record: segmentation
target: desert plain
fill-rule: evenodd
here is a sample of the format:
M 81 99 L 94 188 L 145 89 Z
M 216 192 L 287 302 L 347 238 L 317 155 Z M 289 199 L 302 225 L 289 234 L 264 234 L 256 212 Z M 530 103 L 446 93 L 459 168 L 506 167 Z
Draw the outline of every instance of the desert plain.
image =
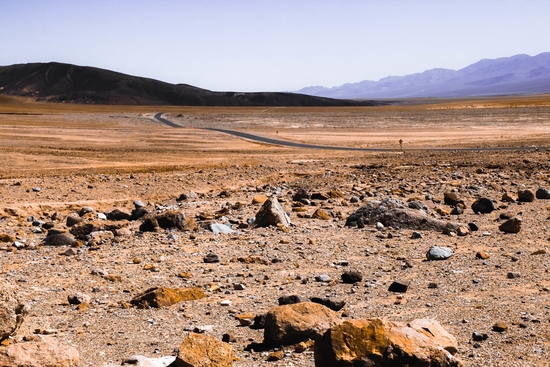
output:
M 244 314 L 262 315 L 277 305 L 281 296 L 320 297 L 346 303 L 339 313 L 343 320 L 381 317 L 405 323 L 417 318 L 433 318 L 458 340 L 458 355 L 466 366 L 541 366 L 550 365 L 550 200 L 517 201 L 519 191 L 550 189 L 550 96 L 506 97 L 459 100 L 415 100 L 387 106 L 367 107 L 230 107 L 104 106 L 46 103 L 5 96 L 0 97 L 0 230 L 8 240 L 0 245 L 0 273 L 30 310 L 14 338 L 45 333 L 78 350 L 82 367 L 118 364 L 134 354 L 154 358 L 173 355 L 185 336 L 197 329 L 219 339 L 230 333 L 237 366 L 315 366 L 312 350 L 296 352 L 292 346 L 282 347 L 282 356 L 269 358 L 277 350 L 252 347 L 263 342 L 263 330 L 242 326 L 236 316 Z M 176 209 L 197 223 L 195 230 L 172 229 L 140 232 L 141 218 L 120 225 L 129 230 L 110 237 L 80 241 L 76 247 L 45 245 L 45 222 L 60 230 L 68 230 L 66 217 L 89 206 L 93 211 L 82 216 L 85 222 L 102 223 L 101 214 L 118 209 L 131 211 L 139 200 L 150 213 Z M 424 230 L 414 239 L 414 229 L 366 225 L 362 228 L 345 227 L 347 217 L 365 204 L 388 197 L 404 201 L 422 201 L 432 218 L 474 225 L 479 229 L 464 236 Z M 207 297 L 162 308 L 141 309 L 128 305 L 135 296 L 152 287 L 200 287 Z M 347 151 L 293 148 L 249 141 L 204 128 L 230 129 L 283 140 L 320 145 L 387 149 L 383 151 Z M 289 227 L 252 228 L 249 224 L 262 205 L 260 198 L 276 196 L 293 224 Z M 444 261 L 426 261 L 426 252 L 433 246 L 449 247 L 455 254 Z M 470 205 L 480 197 L 492 198 L 496 211 L 476 215 Z M 498 229 L 508 215 L 522 220 L 520 233 L 505 233 Z M 454 192 L 465 204 L 461 214 L 450 214 L 453 207 L 445 203 L 444 193 Z M 341 274 L 352 269 L 362 274 L 362 280 L 354 284 L 343 284 Z M 230 226 L 236 232 L 217 235 L 207 228 L 213 221 Z M 69 303 L 67 299 L 78 292 L 90 297 L 86 308 Z M 292 197 L 299 191 L 327 197 L 296 203 Z M 405 294 L 387 291 L 393 281 L 410 282 Z M 182 128 L 167 127 L 153 117 L 159 112 Z M 473 341 L 472 332 L 487 333 L 487 340 Z M 204 263 L 209 252 L 218 255 L 220 262 Z M 495 323 L 506 324 L 506 331 L 493 331 Z

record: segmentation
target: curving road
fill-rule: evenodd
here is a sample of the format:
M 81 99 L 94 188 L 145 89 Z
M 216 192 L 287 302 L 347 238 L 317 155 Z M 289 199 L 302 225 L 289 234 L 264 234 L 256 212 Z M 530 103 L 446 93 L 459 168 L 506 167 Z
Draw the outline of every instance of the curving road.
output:
M 388 148 L 363 148 L 353 147 L 331 146 L 318 145 L 294 142 L 290 141 L 271 138 L 239 131 L 233 130 L 214 128 L 202 128 L 206 130 L 224 133 L 255 142 L 258 142 L 275 145 L 299 148 L 332 150 L 351 151 L 384 152 L 400 152 L 400 149 Z M 465 147 L 447 148 L 407 148 L 406 151 L 417 150 L 444 151 L 512 151 L 516 150 L 531 151 L 547 148 L 543 146 L 532 146 L 530 147 L 487 147 L 469 148 Z M 154 118 L 160 122 L 171 127 L 180 128 L 183 127 L 166 119 L 162 118 L 163 112 L 154 115 Z

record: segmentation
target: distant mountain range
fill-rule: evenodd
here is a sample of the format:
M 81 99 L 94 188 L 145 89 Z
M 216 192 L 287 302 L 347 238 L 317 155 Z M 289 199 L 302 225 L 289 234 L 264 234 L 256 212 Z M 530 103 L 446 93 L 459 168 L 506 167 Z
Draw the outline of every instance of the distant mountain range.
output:
M 229 92 L 215 92 L 184 84 L 172 84 L 152 79 L 133 76 L 98 68 L 51 62 L 52 63 L 35 63 L 0 66 L 0 94 L 33 97 L 40 101 L 92 104 L 151 105 L 212 106 L 367 106 L 384 104 L 384 102 L 342 100 L 292 93 L 279 93 L 265 92 L 251 93 Z
M 307 87 L 296 92 L 321 97 L 350 99 L 373 98 L 454 97 L 507 95 L 522 95 L 550 93 L 550 52 L 532 56 L 522 54 L 510 57 L 494 59 L 485 59 L 459 70 L 443 69 L 439 68 L 429 70 L 419 73 L 402 76 L 391 76 L 375 81 L 366 80 L 356 83 L 351 83 L 329 88 L 318 86 Z

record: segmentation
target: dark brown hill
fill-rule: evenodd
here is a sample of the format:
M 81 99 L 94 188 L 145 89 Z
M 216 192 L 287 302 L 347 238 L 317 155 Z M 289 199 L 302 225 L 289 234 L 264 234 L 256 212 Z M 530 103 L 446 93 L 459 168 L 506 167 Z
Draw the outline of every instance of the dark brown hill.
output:
M 215 92 L 184 84 L 172 84 L 152 79 L 133 76 L 98 68 L 51 62 L 52 63 L 35 63 L 0 66 L 0 94 L 35 97 L 39 100 L 53 102 L 62 102 L 86 104 L 149 105 L 214 106 L 341 106 L 380 105 L 384 102 L 343 100 L 289 93 L 266 92 L 250 93 L 226 92 Z

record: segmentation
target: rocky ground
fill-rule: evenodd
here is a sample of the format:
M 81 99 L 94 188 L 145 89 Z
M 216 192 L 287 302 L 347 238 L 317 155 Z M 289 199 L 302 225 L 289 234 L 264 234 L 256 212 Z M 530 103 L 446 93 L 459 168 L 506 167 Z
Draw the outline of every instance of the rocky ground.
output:
M 48 334 L 80 351 L 80 365 L 120 364 L 123 359 L 138 354 L 154 358 L 173 355 L 184 338 L 194 330 L 221 339 L 225 333 L 233 337 L 230 343 L 237 358 L 234 366 L 314 366 L 313 350 L 295 351 L 293 346 L 283 347 L 278 360 L 267 361 L 274 348 L 260 348 L 265 331 L 241 325 L 237 315 L 262 315 L 279 304 L 279 297 L 296 295 L 306 300 L 313 297 L 346 303 L 337 313 L 342 320 L 382 317 L 401 322 L 427 317 L 437 320 L 458 342 L 458 354 L 467 366 L 537 366 L 546 365 L 550 351 L 548 324 L 550 320 L 550 200 L 516 201 L 521 190 L 550 189 L 550 151 L 541 149 L 534 151 L 476 152 L 415 152 L 354 156 L 350 154 L 289 160 L 273 158 L 258 164 L 185 168 L 164 172 L 52 175 L 0 179 L 0 271 L 2 278 L 15 287 L 18 299 L 30 308 L 14 340 L 34 334 Z M 345 227 L 347 217 L 368 203 L 388 198 L 417 202 L 432 219 L 462 223 L 470 232 L 460 236 L 456 232 L 384 226 L 366 222 L 358 227 Z M 132 299 L 151 287 L 199 287 L 207 297 L 160 308 L 140 309 L 131 304 Z M 105 219 L 116 208 L 128 213 L 135 209 L 136 203 L 152 215 L 171 210 L 185 214 L 180 228 L 140 231 L 143 219 L 115 220 Z M 290 216 L 291 226 L 249 227 L 265 198 L 274 196 Z M 64 244 L 46 240 L 48 230 L 68 231 L 68 216 L 108 231 Z M 496 210 L 488 214 L 474 213 L 470 206 L 480 197 L 491 198 Z M 427 261 L 426 253 L 433 246 L 449 247 L 453 254 L 445 260 Z M 508 218 L 521 218 L 520 233 L 505 233 L 498 228 Z M 454 193 L 465 209 L 461 212 L 446 203 L 444 193 Z M 358 271 L 363 279 L 350 285 L 342 280 L 343 272 Z M 215 234 L 208 228 L 213 223 L 227 224 L 235 232 Z M 408 285 L 405 293 L 398 293 L 387 290 L 395 280 Z M 312 196 L 297 203 L 295 195 L 300 191 Z M 486 340 L 474 340 L 473 333 L 487 334 Z M 83 304 L 68 298 L 81 293 Z

